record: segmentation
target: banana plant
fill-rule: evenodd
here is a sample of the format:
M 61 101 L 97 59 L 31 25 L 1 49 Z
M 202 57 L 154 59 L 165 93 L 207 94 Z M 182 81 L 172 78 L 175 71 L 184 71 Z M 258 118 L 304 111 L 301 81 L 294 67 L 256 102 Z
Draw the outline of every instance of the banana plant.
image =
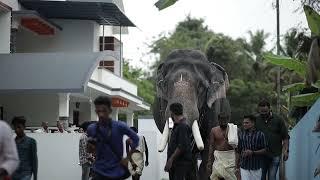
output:
M 300 91 L 307 87 L 305 82 L 301 82 L 287 85 L 283 87 L 282 91 L 292 94 L 297 94 L 290 97 L 290 101 L 292 106 L 303 107 L 308 106 L 312 106 L 317 99 L 320 98 L 320 80 L 311 84 L 311 86 L 317 88 L 319 92 L 304 94 L 299 94 Z M 301 77 L 305 78 L 309 72 L 307 60 L 304 61 L 285 56 L 275 55 L 271 53 L 267 53 L 263 55 L 263 56 L 267 62 L 280 67 L 290 70 L 294 72 Z M 309 6 L 304 6 L 304 10 L 312 36 L 316 38 L 320 36 L 320 15 Z

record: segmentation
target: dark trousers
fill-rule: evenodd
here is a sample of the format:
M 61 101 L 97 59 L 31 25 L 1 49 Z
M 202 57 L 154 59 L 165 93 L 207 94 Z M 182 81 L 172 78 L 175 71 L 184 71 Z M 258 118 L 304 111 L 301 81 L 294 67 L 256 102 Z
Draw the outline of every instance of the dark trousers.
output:
M 274 157 L 265 157 L 264 160 L 262 168 L 262 176 L 261 180 L 266 180 L 268 176 L 268 180 L 274 180 L 278 179 L 276 177 L 280 162 L 280 160 L 281 156 L 278 156 Z
M 175 164 L 177 165 L 172 165 L 174 166 L 170 169 L 169 174 L 169 179 L 172 180 L 191 180 L 192 174 L 191 176 L 192 170 L 192 165 L 190 164 Z
M 106 177 L 97 173 L 94 173 L 93 179 L 91 180 L 125 180 L 121 178 L 114 178 Z

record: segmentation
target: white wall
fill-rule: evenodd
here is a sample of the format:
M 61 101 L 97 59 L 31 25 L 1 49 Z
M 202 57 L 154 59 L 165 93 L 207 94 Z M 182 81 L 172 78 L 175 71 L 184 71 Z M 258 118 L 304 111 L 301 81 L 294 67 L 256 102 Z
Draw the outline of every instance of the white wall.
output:
M 59 104 L 58 99 L 58 95 L 54 94 L 50 95 L 38 95 L 18 94 L 10 95 L 6 94 L 6 95 L 2 94 L 0 97 L 0 106 L 4 106 L 4 118 L 9 124 L 14 116 L 25 116 L 27 119 L 27 126 L 40 126 L 42 121 L 47 121 L 50 126 L 55 126 L 58 119 L 58 108 Z
M 99 26 L 95 21 L 83 20 L 53 20 L 56 24 L 62 27 L 64 29 L 61 31 L 56 31 L 56 34 L 49 36 L 41 36 L 34 33 L 24 28 L 20 28 L 17 37 L 17 52 L 21 53 L 26 52 L 36 53 L 37 52 L 90 52 L 97 51 L 98 45 L 97 39 Z
M 27 136 L 33 137 L 37 141 L 38 159 L 38 180 L 81 180 L 81 166 L 78 165 L 79 161 L 79 141 L 81 134 L 76 133 L 68 134 L 47 134 L 31 133 Z
M 0 10 L 0 53 L 10 53 L 10 36 L 11 18 L 11 12 L 1 12 Z
M 104 35 L 103 32 L 103 26 L 100 26 L 100 36 L 104 36 L 102 35 L 107 36 L 113 36 L 113 31 L 112 26 L 106 26 L 105 24 L 104 29 Z
M 13 11 L 18 10 L 22 9 L 21 8 L 18 2 L 18 0 L 0 0 L 0 2 L 1 2 L 7 5 L 12 8 Z
M 160 142 L 161 134 L 158 130 L 155 123 L 153 119 L 147 118 L 142 118 L 138 120 L 138 124 L 139 134 L 144 135 L 148 144 L 149 150 L 149 159 L 150 167 L 147 167 L 144 171 L 141 180 L 148 180 L 152 179 L 153 180 L 168 179 L 168 173 L 164 172 L 164 168 L 166 161 L 166 149 L 164 152 L 160 153 L 158 151 L 158 145 Z

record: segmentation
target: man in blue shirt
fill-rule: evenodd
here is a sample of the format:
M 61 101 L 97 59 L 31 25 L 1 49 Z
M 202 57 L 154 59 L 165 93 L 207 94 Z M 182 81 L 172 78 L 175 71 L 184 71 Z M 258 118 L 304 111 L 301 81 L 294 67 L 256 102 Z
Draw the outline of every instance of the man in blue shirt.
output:
M 111 106 L 111 101 L 108 97 L 104 96 L 99 96 L 94 101 L 96 112 L 99 118 L 98 122 L 90 125 L 87 130 L 87 132 L 89 139 L 89 151 L 96 153 L 96 160 L 93 166 L 94 176 L 93 180 L 123 180 L 130 175 L 127 168 L 123 165 L 125 161 L 123 157 L 123 136 L 126 135 L 132 140 L 132 150 L 128 154 L 128 158 L 124 158 L 130 160 L 130 162 L 134 164 L 130 156 L 137 146 L 138 146 L 139 138 L 136 133 L 132 130 L 124 123 L 120 121 L 115 121 L 110 118 L 110 115 L 112 111 Z
M 12 180 L 31 180 L 32 174 L 34 180 L 37 180 L 38 162 L 37 151 L 37 147 L 36 142 L 33 138 L 26 136 L 25 132 L 24 132 L 26 120 L 24 117 L 14 117 L 12 121 L 16 135 L 17 135 L 15 139 L 16 145 L 18 152 L 20 163 L 18 168 L 14 173 L 12 176 Z

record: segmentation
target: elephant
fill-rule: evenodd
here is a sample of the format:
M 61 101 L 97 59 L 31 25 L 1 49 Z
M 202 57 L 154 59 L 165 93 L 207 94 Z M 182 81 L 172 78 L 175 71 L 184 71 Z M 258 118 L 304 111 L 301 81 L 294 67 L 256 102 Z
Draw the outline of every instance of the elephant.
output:
M 206 171 L 206 166 L 208 157 L 209 141 L 209 136 L 211 129 L 217 125 L 217 118 L 219 113 L 223 112 L 230 115 L 230 106 L 225 94 L 229 85 L 228 76 L 224 69 L 219 65 L 215 63 L 210 63 L 204 54 L 200 51 L 196 50 L 181 49 L 172 51 L 165 60 L 165 61 L 158 65 L 156 76 L 156 93 L 155 101 L 152 108 L 155 122 L 163 137 L 159 149 L 159 153 L 165 149 L 170 134 L 169 123 L 170 113 L 169 106 L 173 103 L 177 102 L 183 105 L 184 113 L 183 114 L 192 130 L 193 138 L 192 144 L 193 160 L 193 167 L 194 175 L 193 180 L 208 180 L 209 176 Z M 199 156 L 202 160 L 199 169 L 197 164 Z

